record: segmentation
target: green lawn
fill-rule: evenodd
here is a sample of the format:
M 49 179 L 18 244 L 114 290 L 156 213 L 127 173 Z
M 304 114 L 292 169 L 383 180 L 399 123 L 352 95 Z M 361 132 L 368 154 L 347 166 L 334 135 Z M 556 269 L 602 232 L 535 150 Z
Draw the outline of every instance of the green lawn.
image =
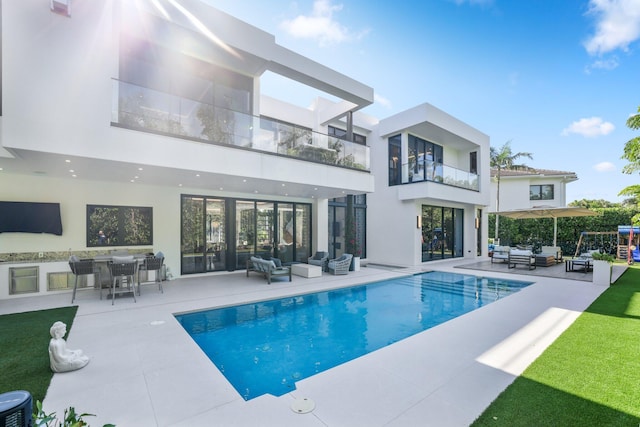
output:
M 640 426 L 640 266 L 632 266 L 615 284 L 608 289 L 518 378 L 495 400 L 475 422 L 474 426 Z
M 50 368 L 48 352 L 48 345 L 51 338 L 49 331 L 50 327 L 55 321 L 59 320 L 65 323 L 70 332 L 78 306 L 62 308 L 6 315 L 0 316 L 0 381 L 0 393 L 17 390 L 25 390 L 31 393 L 34 405 L 37 400 L 43 401 L 53 374 Z

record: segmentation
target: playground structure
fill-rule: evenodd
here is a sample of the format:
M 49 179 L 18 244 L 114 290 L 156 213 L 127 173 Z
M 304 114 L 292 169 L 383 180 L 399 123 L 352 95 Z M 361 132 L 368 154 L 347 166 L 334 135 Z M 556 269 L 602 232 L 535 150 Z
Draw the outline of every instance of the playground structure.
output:
M 585 231 L 581 232 L 576 248 L 575 257 L 584 252 L 591 250 L 598 249 L 602 252 L 615 255 L 617 259 L 622 260 L 630 259 L 630 252 L 640 246 L 640 226 L 620 225 L 617 231 L 601 232 L 589 232 Z

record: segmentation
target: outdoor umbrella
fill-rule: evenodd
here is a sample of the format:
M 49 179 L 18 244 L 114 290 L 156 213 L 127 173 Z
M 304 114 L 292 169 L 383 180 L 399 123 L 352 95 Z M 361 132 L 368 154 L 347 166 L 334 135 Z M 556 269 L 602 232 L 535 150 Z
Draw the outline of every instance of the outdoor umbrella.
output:
M 563 217 L 593 216 L 599 214 L 596 212 L 585 208 L 573 207 L 560 207 L 539 206 L 526 209 L 513 210 L 496 212 L 494 213 L 508 218 L 521 219 L 553 218 L 554 222 L 553 246 L 557 246 L 557 218 Z

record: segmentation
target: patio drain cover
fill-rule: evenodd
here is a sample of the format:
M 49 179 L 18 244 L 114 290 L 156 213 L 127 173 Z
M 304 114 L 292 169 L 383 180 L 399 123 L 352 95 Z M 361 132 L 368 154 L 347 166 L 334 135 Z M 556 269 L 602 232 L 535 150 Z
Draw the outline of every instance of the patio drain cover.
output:
M 304 414 L 311 412 L 315 409 L 315 403 L 313 400 L 306 398 L 295 400 L 291 406 L 291 408 L 295 413 Z

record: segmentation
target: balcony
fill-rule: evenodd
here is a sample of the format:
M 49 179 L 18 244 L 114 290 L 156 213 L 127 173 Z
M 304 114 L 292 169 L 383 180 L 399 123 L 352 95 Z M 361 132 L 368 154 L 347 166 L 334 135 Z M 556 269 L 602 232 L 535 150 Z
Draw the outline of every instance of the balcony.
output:
M 436 162 L 426 162 L 426 165 L 417 167 L 413 163 L 409 164 L 403 164 L 401 170 L 390 169 L 390 175 L 399 178 L 394 182 L 389 185 L 408 184 L 412 184 L 422 182 L 436 182 L 451 186 L 475 191 L 479 191 L 479 184 L 478 175 L 467 171 L 461 170 L 451 166 Z M 400 176 L 397 175 L 400 171 Z
M 112 93 L 113 97 L 112 114 L 112 123 L 126 128 L 192 140 L 215 145 L 228 146 L 262 152 L 330 165 L 365 171 L 370 171 L 370 154 L 369 147 L 313 131 L 309 129 L 236 111 L 217 105 L 201 102 L 118 80 L 113 78 Z

